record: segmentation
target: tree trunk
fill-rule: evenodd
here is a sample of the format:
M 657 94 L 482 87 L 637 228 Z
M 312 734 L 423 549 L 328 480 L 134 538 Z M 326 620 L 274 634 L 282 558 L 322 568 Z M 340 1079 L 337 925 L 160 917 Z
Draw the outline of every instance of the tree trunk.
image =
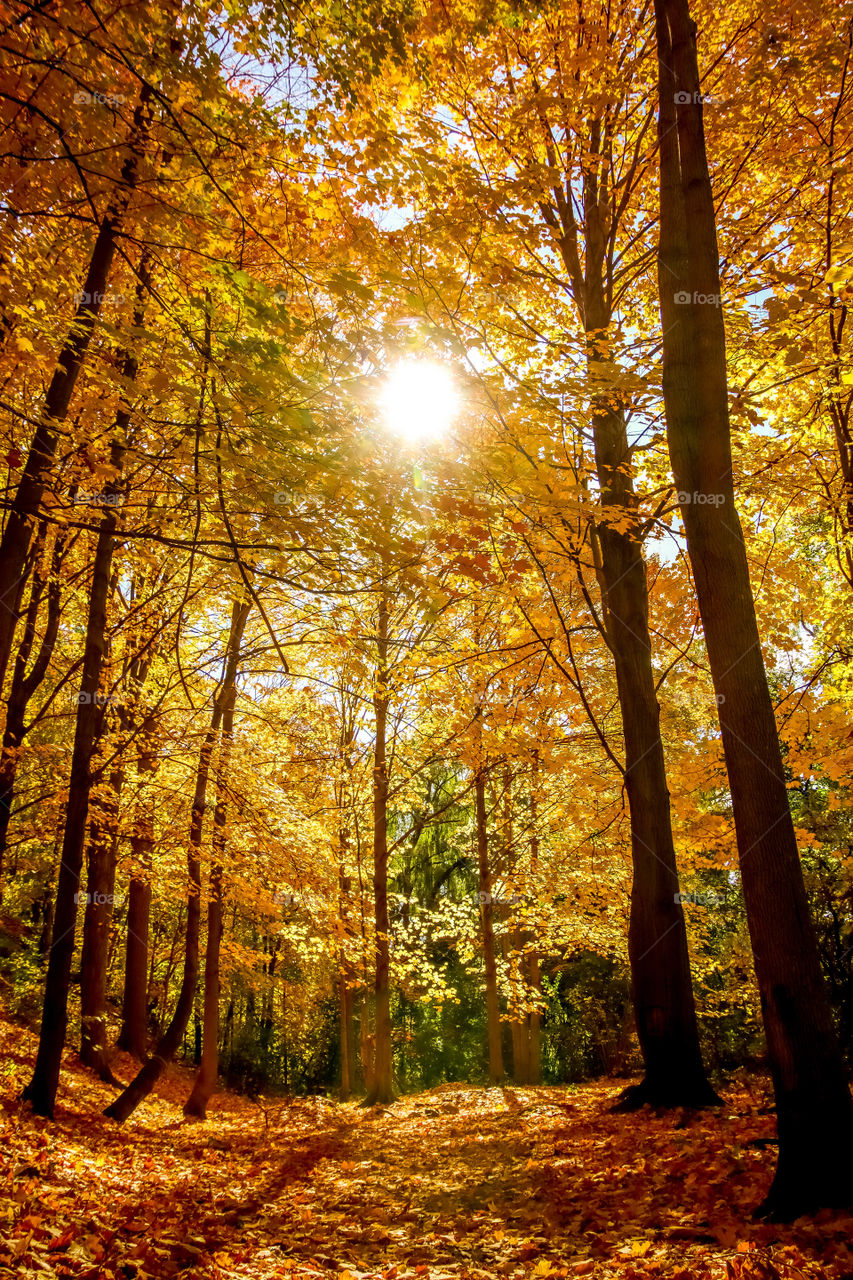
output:
M 360 1054 L 364 1087 L 368 1098 L 372 1092 L 374 1085 L 374 1048 L 375 1040 L 371 1025 L 370 1006 L 370 1000 L 366 992 L 362 995 L 359 1025 L 359 1032 Z
M 647 579 L 633 478 L 633 467 L 624 414 L 611 384 L 596 371 L 610 362 L 611 289 L 606 284 L 608 265 L 607 241 L 613 227 L 606 223 L 597 167 L 593 164 L 583 173 L 585 250 L 582 282 L 571 273 L 569 253 L 565 258 L 586 332 L 594 446 L 602 512 L 596 528 L 600 556 L 596 565 L 602 596 L 605 634 L 614 662 L 623 730 L 625 756 L 624 779 L 629 804 L 633 873 L 628 945 L 636 1023 L 645 1067 L 644 1081 L 623 1093 L 621 1107 L 703 1105 L 720 1103 L 704 1072 L 695 1011 L 684 914 L 681 906 L 666 771 L 652 658 Z M 590 151 L 607 148 L 607 137 L 602 141 L 599 121 L 590 130 Z
M 236 685 L 233 681 L 225 694 L 219 764 L 217 772 L 217 798 L 214 813 L 214 827 L 209 890 L 207 939 L 205 960 L 202 1052 L 200 1066 L 192 1089 L 183 1109 L 185 1116 L 205 1119 L 207 1104 L 215 1091 L 218 1079 L 219 1044 L 220 954 L 224 921 L 223 910 L 223 865 L 225 850 L 228 798 L 227 791 L 233 732 Z
M 534 901 L 538 901 L 538 862 L 539 858 L 538 807 L 539 765 L 538 754 L 534 751 L 531 769 L 530 812 L 530 874 L 534 895 Z M 528 1025 L 528 1046 L 529 1080 L 531 1084 L 539 1084 L 541 1080 L 541 1014 L 537 1008 L 530 1011 Z M 541 996 L 541 975 L 537 939 L 534 932 L 530 931 L 525 941 L 527 961 L 527 978 L 530 989 L 537 997 Z
M 659 76 L 661 199 L 659 280 L 663 337 L 663 385 L 670 453 L 717 699 L 738 844 L 741 875 L 777 1107 L 779 1155 L 775 1178 L 760 1212 L 787 1219 L 819 1208 L 853 1206 L 853 1109 L 819 963 L 789 806 L 775 719 L 762 657 L 743 536 L 734 500 L 727 390 L 725 340 L 714 207 L 705 147 L 695 35 L 686 0 L 656 0 Z
M 492 1084 L 501 1084 L 504 1078 L 494 934 L 494 908 L 492 897 L 488 853 L 488 842 L 485 797 L 486 771 L 481 761 L 475 775 L 475 793 L 480 904 L 485 978 L 488 1045 L 489 1077 Z
M 47 971 L 40 1039 L 33 1077 L 23 1094 L 38 1115 L 52 1116 L 67 1025 L 67 1003 L 71 964 L 74 948 L 79 887 L 92 781 L 91 766 L 94 746 L 103 716 L 99 698 L 106 632 L 106 614 L 117 514 L 113 499 L 119 494 L 118 480 L 124 455 L 129 411 L 121 409 L 116 419 L 117 429 L 110 454 L 114 474 L 103 490 L 108 499 L 100 526 L 94 560 L 80 690 L 71 765 L 68 802 L 56 898 L 54 930 Z
M 25 719 L 28 704 L 45 677 L 58 633 L 60 617 L 60 586 L 59 575 L 67 540 L 66 530 L 60 530 L 56 535 L 48 573 L 44 574 L 41 548 L 46 536 L 46 526 L 43 522 L 37 540 L 36 564 L 21 643 L 16 656 L 6 708 L 6 719 L 0 753 L 0 902 L 3 890 L 3 871 L 21 746 L 27 731 Z M 29 670 L 28 666 L 35 638 L 37 621 L 46 588 L 47 592 L 47 615 L 42 639 L 36 656 Z
M 129 888 L 122 1018 L 122 1025 L 117 1044 L 141 1062 L 147 1058 L 148 999 L 148 954 L 151 896 L 150 880 L 134 873 L 129 884 Z
M 151 899 L 152 895 L 150 878 L 154 839 L 154 800 L 143 793 L 139 797 L 130 836 L 131 852 L 131 876 L 129 884 L 122 1018 L 122 1025 L 117 1044 L 143 1063 L 147 1057 L 148 1025 L 148 960 Z M 139 785 L 143 790 L 145 776 L 157 771 L 158 763 L 155 742 L 156 716 L 150 715 L 145 718 L 140 732 L 141 742 L 136 766 Z
M 104 1114 L 120 1123 L 127 1119 L 153 1088 L 168 1063 L 175 1055 L 183 1039 L 193 1007 L 199 964 L 200 902 L 201 879 L 200 852 L 211 758 L 222 718 L 226 692 L 235 681 L 243 631 L 251 602 L 235 601 L 232 610 L 230 632 L 225 654 L 223 678 L 214 700 L 211 722 L 200 751 L 192 808 L 187 858 L 188 884 L 183 976 L 177 1002 L 168 1027 L 159 1040 L 154 1051 L 128 1086 L 105 1110 Z
M 114 768 L 111 772 L 106 795 L 93 797 L 93 817 L 90 825 L 87 855 L 87 883 L 81 962 L 81 1061 L 88 1067 L 96 1071 L 101 1079 L 112 1084 L 117 1083 L 108 1063 L 108 1041 L 106 1029 L 107 965 L 113 909 L 118 838 L 118 810 L 124 775 L 123 768 Z
M 59 357 L 47 392 L 43 411 L 38 423 L 0 542 L 0 635 L 0 688 L 4 681 L 12 646 L 19 605 L 25 581 L 25 567 L 44 492 L 52 470 L 62 423 L 66 418 L 76 383 L 94 331 L 115 253 L 119 228 L 135 184 L 140 152 L 140 139 L 146 128 L 151 89 L 144 84 L 135 112 L 129 153 L 122 166 L 119 189 L 101 222 L 87 270 L 82 296 Z
M 353 1093 L 355 1085 L 354 1075 L 355 1057 L 352 974 L 352 965 L 348 956 L 346 947 L 349 913 L 348 906 L 351 883 L 350 877 L 345 874 L 345 862 L 348 843 L 347 832 L 342 827 L 340 835 L 341 856 L 340 867 L 340 909 L 342 933 L 342 943 L 339 955 L 339 977 L 338 982 L 341 1071 L 341 1097 L 346 1100 Z
M 388 687 L 388 658 L 389 614 L 387 586 L 383 584 L 379 597 L 377 624 L 377 646 L 378 656 L 373 701 L 375 720 L 375 737 L 373 783 L 373 840 L 375 924 L 375 982 L 373 1079 L 363 1105 L 387 1105 L 393 1100 L 390 1001 L 390 948 L 387 885 L 388 867 L 387 821 L 388 781 L 386 739 L 389 702 Z
M 504 957 L 508 964 L 508 974 L 510 991 L 509 1010 L 513 1068 L 512 1075 L 514 1082 L 521 1085 L 529 1083 L 530 1073 L 528 1025 L 523 959 L 524 937 L 517 918 L 517 895 L 516 862 L 514 846 L 512 800 L 512 771 L 506 764 L 503 773 L 503 834 L 504 864 L 512 889 L 512 900 L 504 911 L 507 919 L 512 919 L 512 924 L 504 941 Z

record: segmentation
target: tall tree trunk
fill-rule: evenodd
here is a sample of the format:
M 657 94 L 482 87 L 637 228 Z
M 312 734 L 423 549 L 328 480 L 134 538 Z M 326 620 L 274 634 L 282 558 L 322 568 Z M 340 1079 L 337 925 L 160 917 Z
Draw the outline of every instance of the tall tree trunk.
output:
M 115 886 L 119 804 L 124 778 L 123 767 L 111 769 L 106 794 L 93 796 L 87 855 L 87 884 L 81 959 L 81 1061 L 88 1067 L 96 1071 L 101 1079 L 112 1084 L 117 1083 L 109 1065 L 106 1025 L 107 965 Z
M 147 1056 L 148 1028 L 148 961 L 151 899 L 151 866 L 154 842 L 154 798 L 144 794 L 145 777 L 157 770 L 158 761 L 155 744 L 156 718 L 148 715 L 143 724 L 136 768 L 141 792 L 130 833 L 131 856 L 131 875 L 129 883 L 122 1017 L 122 1025 L 117 1044 L 143 1063 Z
M 199 967 L 200 902 L 201 880 L 200 852 L 211 758 L 222 719 L 227 691 L 235 682 L 243 632 L 251 601 L 238 600 L 233 603 L 230 631 L 225 653 L 223 678 L 214 700 L 210 726 L 201 747 L 192 807 L 187 856 L 188 884 L 183 976 L 177 1002 L 170 1023 L 158 1041 L 154 1051 L 122 1093 L 106 1108 L 104 1114 L 121 1123 L 129 1117 L 139 1104 L 152 1090 L 167 1064 L 175 1055 L 183 1039 L 193 1007 Z
M 738 845 L 741 875 L 777 1107 L 779 1157 L 774 1180 L 761 1212 L 787 1219 L 823 1206 L 853 1206 L 853 1109 L 819 963 L 789 806 L 775 719 L 763 662 L 743 536 L 734 499 L 723 318 L 714 207 L 705 145 L 694 25 L 685 0 L 655 0 L 659 67 L 659 124 L 661 203 L 659 279 L 663 338 L 663 384 L 669 448 L 718 704 Z
M 192 1090 L 183 1108 L 185 1116 L 201 1119 L 206 1118 L 206 1107 L 217 1086 L 219 1061 L 218 1046 L 219 1024 L 219 969 L 221 942 L 223 927 L 222 902 L 222 866 L 211 867 L 208 905 L 207 934 L 204 975 L 204 998 L 200 1064 Z
M 151 898 L 150 878 L 134 873 L 129 881 L 124 981 L 121 1030 L 117 1042 L 118 1047 L 125 1050 L 142 1062 L 147 1058 L 148 999 L 148 956 Z M 146 839 L 149 849 L 151 843 Z
M 500 1084 L 504 1078 L 494 932 L 494 906 L 492 898 L 492 884 L 489 866 L 487 822 L 485 797 L 486 771 L 484 763 L 480 760 L 475 775 L 475 795 L 480 907 L 485 978 L 488 1046 L 489 1078 L 492 1084 Z
M 54 543 L 49 570 L 44 573 L 41 549 L 46 537 L 46 525 L 42 523 L 37 540 L 36 564 L 21 643 L 16 656 L 6 707 L 6 718 L 0 754 L 0 902 L 3 890 L 3 871 L 21 746 L 27 731 L 25 720 L 27 708 L 34 694 L 45 678 L 59 629 L 61 596 L 59 574 L 68 537 L 65 530 L 58 531 Z M 36 635 L 37 622 L 46 589 L 47 595 L 47 615 L 40 645 L 30 668 L 29 664 Z
M 217 797 L 215 806 L 209 890 L 207 940 L 205 957 L 202 1049 L 200 1067 L 190 1094 L 183 1108 L 185 1116 L 204 1119 L 208 1102 L 215 1091 L 218 1079 L 219 1045 L 220 955 L 224 920 L 223 911 L 223 866 L 225 850 L 228 797 L 227 791 L 233 732 L 236 686 L 233 681 L 225 694 L 219 763 L 217 771 Z
M 701 1105 L 720 1103 L 705 1074 L 698 1035 L 684 915 L 681 905 L 664 753 L 662 744 L 649 629 L 646 570 L 637 523 L 629 447 L 623 414 L 599 402 L 592 421 L 603 511 L 598 533 L 606 635 L 614 659 L 625 746 L 625 783 L 630 811 L 633 875 L 628 943 L 636 1024 L 645 1067 L 643 1082 L 624 1091 L 621 1107 Z M 628 531 L 608 523 L 607 507 L 617 507 L 620 522 L 627 516 L 633 521 Z
M 70 773 L 69 794 L 56 898 L 54 931 L 47 971 L 40 1040 L 33 1077 L 23 1094 L 38 1115 L 52 1116 L 67 1025 L 67 1003 L 71 964 L 74 948 L 79 887 L 92 782 L 92 756 L 103 714 L 98 695 L 106 640 L 106 616 L 117 515 L 116 501 L 130 410 L 121 409 L 116 419 L 116 432 L 111 450 L 112 477 L 103 490 L 107 499 L 97 539 L 88 612 L 86 638 Z M 135 375 L 135 361 L 129 356 L 124 368 L 132 367 Z
M 512 900 L 506 909 L 507 920 L 512 919 L 512 925 L 505 937 L 504 956 L 507 961 L 510 992 L 509 1011 L 513 1066 L 512 1074 L 515 1084 L 528 1084 L 530 1077 L 529 1043 L 523 958 L 524 950 L 523 931 L 518 924 L 517 899 L 516 859 L 514 845 L 512 801 L 512 771 L 506 764 L 503 773 L 503 830 L 504 864 L 512 891 Z
M 530 800 L 529 804 L 530 826 L 530 872 L 534 895 L 534 901 L 538 901 L 538 864 L 539 860 L 538 805 L 539 765 L 538 753 L 534 751 L 531 768 Z M 528 1047 L 529 1079 L 531 1084 L 539 1084 L 541 1080 L 541 1016 L 539 1008 L 530 1010 L 528 1025 Z M 527 960 L 527 979 L 529 987 L 536 997 L 541 996 L 541 975 L 537 939 L 534 932 L 530 931 L 525 941 L 525 948 Z
M 0 543 L 0 689 L 4 681 L 12 646 L 20 601 L 25 581 L 24 571 L 45 488 L 50 478 L 60 434 L 95 327 L 115 254 L 120 226 L 135 185 L 142 137 L 147 128 L 151 89 L 145 84 L 135 111 L 129 152 L 122 167 L 118 190 L 101 222 L 85 277 L 82 296 L 55 368 Z
M 598 167 L 593 163 L 585 169 L 583 181 L 585 250 L 582 281 L 574 274 L 573 287 L 586 332 L 594 446 L 602 510 L 596 530 L 600 552 L 597 566 L 603 604 L 605 636 L 614 661 L 625 748 L 624 778 L 630 813 L 633 874 L 628 944 L 636 1025 L 646 1071 L 642 1083 L 624 1092 L 621 1107 L 637 1107 L 647 1102 L 660 1106 L 711 1105 L 720 1102 L 705 1076 L 696 1019 L 684 914 L 681 906 L 667 779 L 652 658 L 648 590 L 626 421 L 611 385 L 596 372 L 610 362 L 611 291 L 605 278 L 608 270 L 609 202 Z M 601 121 L 594 121 L 590 131 L 590 151 L 594 156 L 607 149 L 608 137 L 601 137 Z M 567 269 L 576 260 L 568 250 L 565 254 Z
M 339 955 L 339 975 L 338 982 L 341 1073 L 341 1097 L 346 1100 L 353 1093 L 355 1085 L 354 1077 L 355 1055 L 353 1006 L 352 965 L 347 952 L 346 943 L 349 927 L 349 896 L 351 888 L 351 879 L 345 873 L 345 862 L 348 843 L 346 830 L 342 828 L 340 835 L 341 852 L 340 871 L 340 908 L 342 939 Z
M 375 731 L 373 782 L 373 832 L 375 959 L 373 1080 L 365 1099 L 365 1105 L 386 1105 L 392 1101 L 392 1056 L 390 1002 L 390 949 L 388 903 L 388 858 L 387 823 L 388 777 L 386 738 L 389 703 L 388 678 L 389 605 L 387 585 L 383 582 L 379 599 L 377 615 L 377 662 L 373 699 Z

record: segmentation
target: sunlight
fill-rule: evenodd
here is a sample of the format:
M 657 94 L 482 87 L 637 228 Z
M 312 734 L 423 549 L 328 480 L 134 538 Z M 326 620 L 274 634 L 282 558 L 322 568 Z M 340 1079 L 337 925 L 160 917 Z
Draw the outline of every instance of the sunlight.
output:
M 448 371 L 438 363 L 422 360 L 402 362 L 391 370 L 380 395 L 384 419 L 389 428 L 412 442 L 439 437 L 447 430 L 459 411 L 459 394 Z

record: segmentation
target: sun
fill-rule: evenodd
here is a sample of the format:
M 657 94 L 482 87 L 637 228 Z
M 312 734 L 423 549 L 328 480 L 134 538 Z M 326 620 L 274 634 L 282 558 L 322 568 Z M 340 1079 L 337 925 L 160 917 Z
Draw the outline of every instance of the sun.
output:
M 439 364 L 424 360 L 409 360 L 399 364 L 390 371 L 380 394 L 380 402 L 385 422 L 390 429 L 412 442 L 420 441 L 441 436 L 451 425 L 459 410 L 459 394 L 450 373 Z

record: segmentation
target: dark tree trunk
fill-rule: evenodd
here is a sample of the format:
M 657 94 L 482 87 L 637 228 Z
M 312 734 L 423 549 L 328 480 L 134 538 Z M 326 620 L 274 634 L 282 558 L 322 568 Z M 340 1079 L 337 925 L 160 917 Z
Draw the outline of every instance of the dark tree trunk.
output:
M 87 859 L 87 885 L 81 960 L 81 1061 L 88 1067 L 96 1071 L 101 1079 L 112 1084 L 117 1084 L 109 1065 L 106 1023 L 107 966 L 115 887 L 119 804 L 124 777 L 123 768 L 111 770 L 107 795 L 93 798 Z
M 594 440 L 603 511 L 598 530 L 606 635 L 614 659 L 625 746 L 625 784 L 630 809 L 633 874 L 628 944 L 635 1018 L 646 1072 L 641 1083 L 625 1092 L 621 1106 L 700 1106 L 720 1103 L 705 1075 L 698 1036 L 687 941 L 672 832 L 669 795 L 652 660 L 646 572 L 636 520 L 630 454 L 623 414 L 600 404 L 593 417 Z M 629 517 L 633 524 L 626 532 L 609 524 L 607 507 L 617 507 L 620 522 Z
M 711 1105 L 720 1102 L 705 1076 L 697 1027 L 684 916 L 680 900 L 667 779 L 652 658 L 648 590 L 625 417 L 612 386 L 596 372 L 611 359 L 608 335 L 611 323 L 608 240 L 616 230 L 609 218 L 609 203 L 596 165 L 590 165 L 583 176 L 585 253 L 582 279 L 578 274 L 578 256 L 566 247 L 565 260 L 586 332 L 594 446 L 602 509 L 597 531 L 600 556 L 597 568 L 603 604 L 605 636 L 614 661 L 625 748 L 624 778 L 630 813 L 633 874 L 629 936 L 634 1011 L 645 1068 L 643 1082 L 624 1092 L 621 1107 L 637 1107 L 647 1102 L 660 1106 Z M 601 135 L 601 121 L 592 122 L 589 149 L 594 155 L 609 144 Z
M 120 1123 L 127 1119 L 152 1089 L 182 1043 L 192 1013 L 198 976 L 199 952 L 201 876 L 200 852 L 211 759 L 225 705 L 225 694 L 235 681 L 241 642 L 251 602 L 235 601 L 232 609 L 230 633 L 225 655 L 223 678 L 214 700 L 210 726 L 201 747 L 192 806 L 187 858 L 188 884 L 183 976 L 177 1002 L 167 1029 L 159 1039 L 154 1051 L 122 1093 L 106 1108 L 104 1114 Z
M 135 112 L 130 150 L 122 168 L 119 189 L 99 227 L 83 286 L 83 296 L 56 364 L 21 477 L 0 542 L 0 688 L 3 683 L 8 665 L 25 577 L 25 567 L 44 492 L 53 467 L 61 426 L 67 415 L 72 396 L 94 331 L 115 253 L 120 225 L 135 184 L 139 155 L 139 140 L 146 127 L 151 91 L 145 84 Z
M 148 955 L 151 895 L 150 880 L 135 873 L 129 881 L 124 984 L 122 1012 L 122 1026 L 117 1042 L 118 1047 L 125 1050 L 142 1062 L 147 1058 L 148 999 Z
M 530 871 L 535 900 L 538 900 L 538 866 L 539 856 L 538 809 L 539 765 L 538 754 L 534 752 L 531 769 L 530 806 Z M 528 1031 L 529 1041 L 528 1046 L 529 1078 L 531 1084 L 539 1084 L 541 1080 L 541 1015 L 538 1009 L 534 1009 L 529 1013 Z M 536 936 L 531 932 L 526 940 L 527 978 L 531 990 L 537 997 L 541 996 L 541 978 L 540 963 Z
M 339 955 L 338 999 L 341 1069 L 341 1095 L 343 1099 L 349 1098 L 354 1091 L 355 1043 L 353 1005 L 352 965 L 348 957 L 346 946 L 349 924 L 349 897 L 352 884 L 344 869 L 348 843 L 347 832 L 342 828 L 340 835 L 341 856 L 340 869 L 340 911 L 343 934 L 343 940 Z
M 40 1040 L 33 1077 L 23 1094 L 38 1115 L 52 1116 L 67 1025 L 67 1003 L 71 964 L 74 948 L 79 887 L 92 781 L 92 755 L 103 717 L 98 691 L 102 674 L 106 632 L 106 616 L 117 514 L 114 502 L 119 492 L 118 482 L 125 449 L 124 443 L 129 413 L 122 409 L 117 416 L 117 431 L 110 455 L 115 477 L 105 485 L 106 504 L 97 539 L 88 612 L 86 638 L 70 774 L 69 793 L 56 898 L 54 931 L 47 971 Z
M 853 1110 L 820 967 L 789 806 L 775 719 L 763 662 L 743 536 L 734 498 L 727 388 L 725 340 L 714 207 L 705 144 L 694 26 L 686 0 L 656 0 L 659 71 L 659 134 L 661 174 L 660 295 L 663 332 L 663 385 L 670 453 L 717 699 L 739 851 L 741 875 L 777 1106 L 779 1156 L 775 1177 L 761 1212 L 788 1219 L 821 1207 L 853 1206 Z
M 42 524 L 37 541 L 36 564 L 25 620 L 24 631 L 15 661 L 7 702 L 6 719 L 0 754 L 0 902 L 3 889 L 3 868 L 8 840 L 8 831 L 14 800 L 20 749 L 27 732 L 25 718 L 28 704 L 46 676 L 59 628 L 61 599 L 59 574 L 64 555 L 67 539 L 65 531 L 58 531 L 54 544 L 49 571 L 44 573 L 41 549 L 46 535 L 46 526 Z M 46 589 L 47 595 L 47 615 L 42 639 L 32 666 L 28 668 L 36 634 L 36 625 Z
M 512 899 L 505 912 L 506 917 L 513 920 L 512 926 L 504 936 L 504 957 L 508 964 L 508 973 L 510 992 L 509 1011 L 512 1052 L 512 1076 L 515 1083 L 522 1085 L 530 1082 L 529 1038 L 523 958 L 524 939 L 522 930 L 517 923 L 517 884 L 515 876 L 516 859 L 514 845 L 512 801 L 512 772 L 507 764 L 503 774 L 503 831 L 504 865 L 512 887 Z
M 203 1032 L 200 1068 L 190 1094 L 183 1108 L 185 1116 L 205 1119 L 207 1104 L 215 1091 L 218 1079 L 219 1047 L 220 952 L 224 921 L 223 910 L 223 868 L 228 802 L 227 792 L 236 696 L 236 667 L 235 678 L 223 694 L 225 701 L 223 714 L 219 764 L 217 772 L 217 798 L 214 813 L 214 829 L 210 876 L 204 982 Z M 270 1003 L 268 1024 L 271 1029 L 272 1011 Z
M 481 763 L 475 775 L 475 793 L 478 863 L 478 876 L 486 994 L 489 1078 L 492 1083 L 500 1084 L 504 1077 L 494 932 L 494 909 L 488 851 L 487 817 L 485 799 L 486 768 Z
M 131 855 L 131 877 L 129 881 L 122 1019 L 122 1025 L 117 1045 L 144 1063 L 147 1056 L 148 1030 L 149 948 L 150 915 L 152 894 L 150 877 L 154 842 L 154 797 L 144 795 L 145 777 L 157 771 L 158 759 L 155 741 L 157 729 L 156 715 L 146 716 L 142 726 L 136 768 L 141 794 L 138 800 L 130 835 Z
M 390 1000 L 390 951 L 388 901 L 388 858 L 387 825 L 388 777 L 386 741 L 389 702 L 388 691 L 388 661 L 389 615 L 387 589 L 383 584 L 378 606 L 377 647 L 378 655 L 373 702 L 375 718 L 375 734 L 373 784 L 373 847 L 375 914 L 375 959 L 373 1079 L 364 1102 L 367 1106 L 388 1104 L 393 1100 Z

